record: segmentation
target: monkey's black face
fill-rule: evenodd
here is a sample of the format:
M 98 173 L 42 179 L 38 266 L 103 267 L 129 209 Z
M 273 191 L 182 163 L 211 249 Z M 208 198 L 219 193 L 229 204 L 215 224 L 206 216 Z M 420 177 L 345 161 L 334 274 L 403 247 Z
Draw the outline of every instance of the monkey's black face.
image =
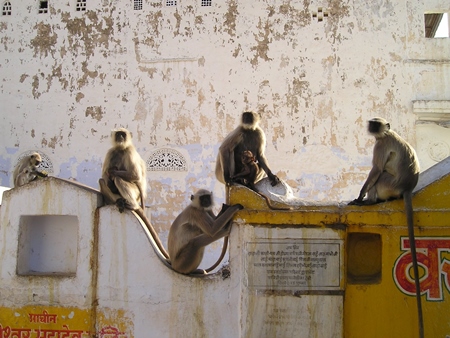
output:
M 41 162 L 35 155 L 31 155 L 31 159 L 32 161 L 30 162 L 34 163 L 35 166 L 38 166 Z
M 243 124 L 247 124 L 252 125 L 254 122 L 254 117 L 252 113 L 250 112 L 244 112 L 242 116 L 242 122 Z
M 126 142 L 126 133 L 121 131 L 117 131 L 115 134 L 115 140 L 117 143 L 121 143 Z
M 212 204 L 212 200 L 211 195 L 203 195 L 201 196 L 200 197 L 200 203 L 201 207 L 205 208 L 209 208 Z
M 376 134 L 380 132 L 382 128 L 382 124 L 380 122 L 370 121 L 369 120 L 368 126 L 368 130 L 371 134 L 372 133 Z

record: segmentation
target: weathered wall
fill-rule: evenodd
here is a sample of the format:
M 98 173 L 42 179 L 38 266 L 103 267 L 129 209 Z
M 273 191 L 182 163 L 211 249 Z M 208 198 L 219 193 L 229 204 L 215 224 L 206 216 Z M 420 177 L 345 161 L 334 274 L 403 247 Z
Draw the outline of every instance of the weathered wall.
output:
M 119 213 L 115 206 L 101 206 L 100 192 L 69 182 L 51 177 L 5 192 L 0 211 L 0 331 L 3 337 L 41 337 L 45 336 L 108 337 L 292 337 L 310 338 L 367 337 L 418 337 L 414 289 L 410 266 L 411 261 L 403 203 L 399 200 L 365 207 L 341 205 L 299 206 L 290 211 L 269 210 L 262 197 L 247 188 L 236 186 L 230 188 L 230 203 L 242 203 L 245 207 L 235 216 L 230 237 L 230 263 L 218 273 L 200 277 L 185 276 L 174 272 L 159 260 L 150 244 L 142 226 L 130 212 Z M 450 310 L 449 294 L 450 290 L 450 241 L 449 212 L 450 157 L 422 175 L 413 199 L 416 239 L 419 260 L 423 274 L 421 279 L 422 299 L 426 337 L 444 337 L 450 334 L 450 322 L 441 316 Z M 38 269 L 21 274 L 22 237 L 25 231 L 37 228 L 39 217 L 59 217 L 55 229 L 67 229 L 69 217 L 77 220 L 75 234 L 60 233 L 58 240 L 51 239 L 55 234 L 43 228 L 29 242 L 39 242 L 35 250 L 27 250 L 27 262 L 39 261 Z M 76 270 L 67 276 L 65 267 L 75 258 Z M 71 257 L 66 257 L 63 243 L 74 248 Z M 58 260 L 59 265 L 48 270 L 46 265 Z M 35 221 L 24 224 L 23 219 L 31 218 Z
M 449 39 L 424 39 L 423 15 L 426 10 L 450 10 L 447 0 L 397 2 L 393 1 L 213 1 L 212 7 L 201 7 L 199 0 L 178 1 L 177 7 L 165 7 L 161 1 L 144 1 L 142 10 L 134 11 L 132 1 L 89 0 L 86 12 L 76 12 L 74 2 L 49 2 L 49 14 L 37 14 L 37 1 L 14 1 L 12 16 L 0 16 L 0 96 L 2 120 L 0 138 L 0 185 L 10 186 L 12 170 L 19 156 L 28 150 L 39 150 L 48 156 L 54 166 L 52 175 L 73 179 L 96 188 L 103 157 L 110 145 L 109 132 L 115 126 L 125 126 L 132 131 L 137 148 L 146 161 L 156 149 L 169 148 L 182 153 L 187 163 L 187 171 L 148 171 L 149 197 L 153 222 L 159 231 L 166 233 L 171 222 L 187 203 L 189 194 L 200 187 L 214 190 L 218 203 L 224 200 L 224 187 L 215 180 L 213 170 L 220 141 L 237 125 L 241 111 L 249 109 L 260 112 L 267 137 L 267 154 L 273 170 L 293 188 L 298 197 L 314 201 L 334 201 L 351 200 L 356 195 L 369 168 L 373 141 L 365 131 L 366 120 L 374 116 L 382 116 L 389 120 L 393 128 L 415 146 L 415 117 L 412 107 L 413 100 L 450 100 L 450 56 Z M 314 15 L 320 6 L 329 14 L 321 22 Z

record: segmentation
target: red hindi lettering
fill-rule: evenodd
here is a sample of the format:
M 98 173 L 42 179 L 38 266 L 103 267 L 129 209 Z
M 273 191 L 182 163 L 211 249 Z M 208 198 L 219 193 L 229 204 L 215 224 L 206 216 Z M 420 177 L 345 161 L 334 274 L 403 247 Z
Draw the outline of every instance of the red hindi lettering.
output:
M 422 294 L 426 294 L 427 300 L 443 300 L 442 275 L 446 276 L 446 287 L 448 288 L 450 284 L 449 276 L 450 268 L 450 262 L 445 260 L 441 262 L 441 252 L 450 252 L 450 239 L 445 237 L 443 238 L 416 238 L 417 255 L 417 259 L 419 266 L 420 289 Z M 394 268 L 394 281 L 399 288 L 405 293 L 412 296 L 415 295 L 415 288 L 414 279 L 412 275 L 412 256 L 411 256 L 409 239 L 405 237 L 401 237 L 401 250 L 405 252 L 396 260 Z

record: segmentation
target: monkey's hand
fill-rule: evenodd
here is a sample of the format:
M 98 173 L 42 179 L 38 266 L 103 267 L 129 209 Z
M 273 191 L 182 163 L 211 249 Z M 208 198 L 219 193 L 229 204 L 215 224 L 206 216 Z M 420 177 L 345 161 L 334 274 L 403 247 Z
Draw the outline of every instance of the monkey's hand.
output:
M 226 186 L 230 186 L 233 185 L 234 182 L 232 178 L 230 177 L 226 178 L 225 179 L 225 184 Z
M 114 180 L 114 178 L 116 175 L 116 170 L 114 169 L 109 169 L 108 171 L 108 175 L 111 180 Z
M 363 198 L 357 197 L 359 198 L 352 200 L 354 201 L 349 202 L 348 205 L 357 205 L 359 206 L 364 205 L 363 200 Z
M 119 167 L 116 166 L 109 168 L 107 172 L 108 175 L 111 180 L 114 180 L 115 176 L 117 176 L 118 168 Z
M 48 177 L 48 174 L 45 172 L 35 171 L 34 173 L 38 176 L 44 178 Z
M 280 184 L 280 179 L 275 175 L 272 174 L 268 175 L 269 179 L 271 182 L 271 186 L 276 186 L 279 182 Z
M 222 204 L 222 207 L 220 211 L 216 217 L 218 217 L 226 211 L 230 206 L 226 204 Z

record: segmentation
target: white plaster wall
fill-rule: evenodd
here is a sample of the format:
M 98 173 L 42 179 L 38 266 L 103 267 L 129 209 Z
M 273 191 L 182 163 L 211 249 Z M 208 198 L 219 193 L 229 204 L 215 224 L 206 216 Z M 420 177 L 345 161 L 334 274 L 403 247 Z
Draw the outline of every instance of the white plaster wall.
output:
M 13 308 L 34 304 L 51 306 L 76 307 L 83 309 L 89 309 L 93 301 L 92 275 L 91 262 L 93 251 L 93 228 L 95 211 L 99 203 L 99 194 L 94 192 L 66 182 L 50 178 L 48 182 L 33 182 L 19 188 L 10 190 L 3 193 L 3 201 L 0 210 L 0 277 L 1 281 L 0 296 L 0 306 Z M 63 278 L 49 274 L 37 277 L 28 275 L 20 276 L 16 273 L 18 258 L 19 228 L 20 218 L 23 214 L 27 216 L 44 215 L 59 215 L 61 222 L 60 227 L 64 225 L 63 218 L 68 215 L 78 217 L 78 229 L 76 237 L 60 236 L 58 245 L 48 245 L 47 251 L 53 259 L 57 259 L 57 249 L 66 241 L 76 241 L 76 271 L 74 275 L 67 278 Z
M 149 242 L 141 225 L 130 212 L 119 214 L 114 206 L 105 206 L 99 210 L 99 240 L 98 289 L 97 294 L 99 311 L 107 313 L 116 310 L 124 311 L 124 316 L 132 322 L 133 328 L 132 337 L 239 337 L 239 314 L 238 310 L 239 294 L 233 294 L 233 290 L 238 288 L 237 284 L 232 286 L 230 277 L 224 279 L 220 273 L 200 278 L 181 275 L 166 267 L 158 258 Z
M 412 100 L 448 100 L 450 89 L 450 39 L 424 39 L 423 16 L 425 11 L 450 9 L 448 1 L 327 1 L 285 2 L 268 0 L 246 1 L 213 1 L 213 7 L 201 7 L 197 0 L 178 1 L 177 7 L 165 7 L 162 1 L 144 1 L 142 11 L 134 11 L 132 1 L 104 0 L 88 0 L 86 12 L 75 12 L 75 2 L 49 2 L 49 14 L 36 15 L 38 2 L 31 0 L 13 1 L 13 16 L 0 16 L 0 97 L 2 122 L 0 126 L 0 185 L 11 186 L 11 173 L 18 157 L 27 150 L 40 150 L 52 160 L 55 176 L 73 179 L 96 188 L 104 155 L 110 146 L 109 133 L 115 126 L 125 126 L 132 131 L 137 149 L 145 159 L 155 148 L 166 147 L 180 150 L 187 156 L 188 172 L 148 172 L 149 196 L 147 200 L 155 227 L 164 237 L 176 215 L 186 206 L 190 194 L 199 188 L 213 189 L 219 206 L 224 198 L 224 187 L 216 181 L 213 172 L 218 148 L 222 140 L 237 124 L 242 111 L 250 109 L 260 112 L 267 137 L 267 155 L 273 171 L 292 186 L 297 196 L 310 201 L 345 201 L 355 197 L 370 167 L 372 140 L 365 131 L 366 120 L 374 116 L 386 117 L 395 131 L 416 146 L 415 116 L 412 110 Z M 329 16 L 319 23 L 312 15 L 320 6 L 329 12 Z

